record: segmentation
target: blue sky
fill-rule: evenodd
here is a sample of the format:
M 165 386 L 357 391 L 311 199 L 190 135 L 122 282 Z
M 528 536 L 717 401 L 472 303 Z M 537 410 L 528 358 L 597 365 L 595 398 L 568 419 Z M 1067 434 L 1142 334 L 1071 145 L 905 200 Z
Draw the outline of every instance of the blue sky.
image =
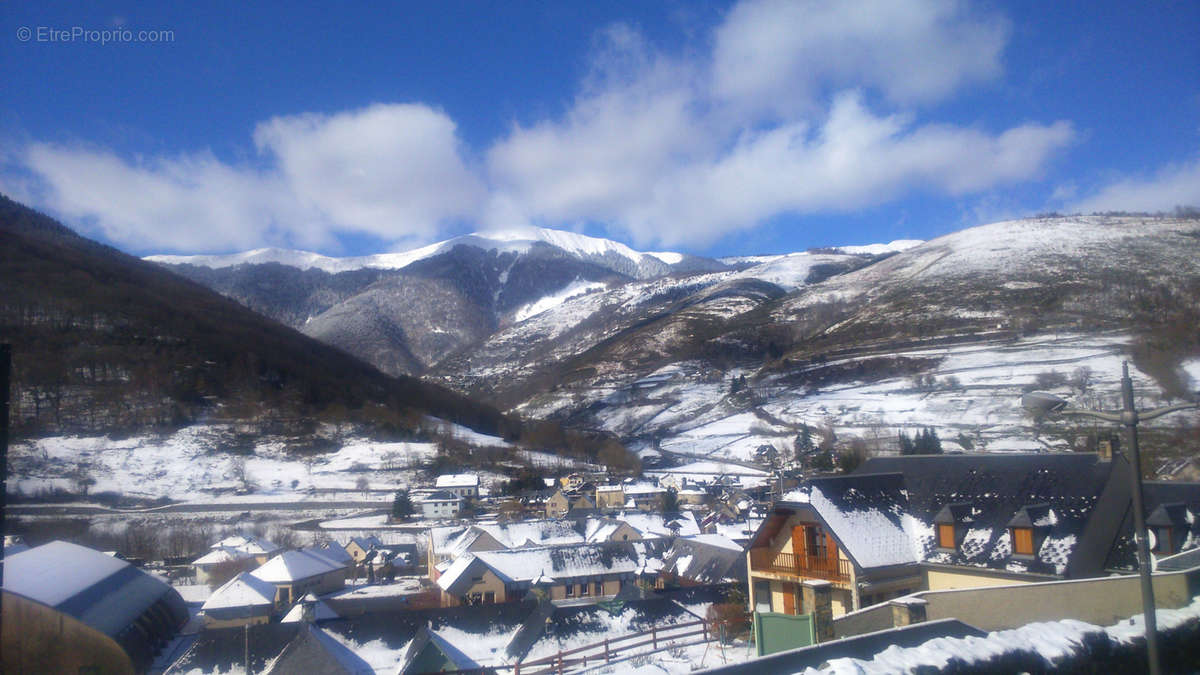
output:
M 739 2 L 449 2 L 309 7 L 306 3 L 0 3 L 0 88 L 0 191 L 52 214 L 83 233 L 135 254 L 225 252 L 272 245 L 343 255 L 403 249 L 472 231 L 540 225 L 613 238 L 644 250 L 677 250 L 706 255 L 776 253 L 819 246 L 933 237 L 972 225 L 1045 211 L 1157 210 L 1200 201 L 1200 5 L 1194 2 L 955 2 L 948 0 L 797 2 L 746 0 Z

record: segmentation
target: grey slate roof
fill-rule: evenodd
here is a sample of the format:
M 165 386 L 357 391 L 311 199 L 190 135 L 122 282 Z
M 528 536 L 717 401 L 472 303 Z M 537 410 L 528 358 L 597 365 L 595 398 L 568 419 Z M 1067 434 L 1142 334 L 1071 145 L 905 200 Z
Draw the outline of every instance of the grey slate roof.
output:
M 307 675 L 373 675 L 375 671 L 369 664 L 352 651 L 325 633 L 322 629 L 307 623 L 300 623 L 296 636 L 270 665 L 264 675 L 286 675 L 300 673 Z
M 911 515 L 930 526 L 925 562 L 980 566 L 1013 571 L 1069 576 L 1073 565 L 1082 558 L 1102 560 L 1115 539 L 1117 520 L 1105 509 L 1097 509 L 1110 484 L 1110 475 L 1116 466 L 1127 467 L 1123 460 L 1102 463 L 1097 455 L 1080 453 L 1046 453 L 1038 454 L 978 454 L 872 457 L 853 474 L 892 473 L 902 476 Z M 1034 528 L 1035 554 L 1032 558 L 1013 557 L 1009 524 L 1027 519 L 1041 524 Z M 937 548 L 932 526 L 935 522 L 956 523 L 957 547 L 952 551 Z M 1124 488 L 1122 480 L 1115 480 L 1117 491 L 1105 499 L 1119 503 Z M 1092 552 L 1077 557 L 1081 547 Z M 1099 520 L 1113 521 L 1106 529 Z M 1097 521 L 1089 521 L 1098 512 Z
M 124 561 L 89 548 L 62 541 L 55 541 L 22 552 L 5 559 L 4 590 L 52 607 L 113 638 L 129 655 L 136 667 L 145 667 L 150 663 L 159 645 L 172 637 L 188 619 L 188 612 L 182 597 L 166 583 Z M 138 622 L 148 615 L 150 620 Z

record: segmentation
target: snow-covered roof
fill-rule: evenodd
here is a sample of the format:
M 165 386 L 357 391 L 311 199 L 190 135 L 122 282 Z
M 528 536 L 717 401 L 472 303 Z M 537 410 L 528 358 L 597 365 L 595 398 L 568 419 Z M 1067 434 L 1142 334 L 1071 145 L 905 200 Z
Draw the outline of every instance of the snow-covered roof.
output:
M 923 558 L 925 537 L 929 530 L 908 513 L 902 477 L 895 474 L 884 475 L 848 476 L 815 480 L 783 496 L 782 502 L 807 503 L 823 519 L 843 548 L 860 567 L 869 568 L 918 562 Z
M 676 514 L 665 515 L 660 513 L 651 513 L 635 511 L 626 511 L 614 518 L 624 521 L 637 530 L 644 537 L 669 536 L 673 534 L 667 524 L 672 521 L 679 522 L 679 535 L 684 536 L 700 534 L 700 530 L 693 513 L 687 511 Z
M 683 539 L 694 541 L 707 545 L 739 551 L 743 551 L 744 547 L 721 534 L 698 534 L 680 538 Z
M 343 565 L 337 563 L 315 552 L 307 550 L 284 552 L 251 572 L 254 576 L 271 583 L 286 583 L 309 578 L 344 569 Z
M 227 582 L 213 592 L 202 606 L 202 610 L 214 610 L 261 606 L 273 606 L 277 589 L 272 584 L 256 577 L 248 572 L 243 572 Z
M 435 484 L 437 488 L 466 487 L 479 487 L 479 477 L 475 474 L 463 473 L 465 474 L 450 474 L 438 476 Z
M 336 619 L 340 618 L 340 615 L 332 609 L 324 602 L 317 599 L 310 600 L 308 595 L 302 601 L 294 605 L 290 611 L 279 622 L 286 623 L 300 622 L 304 620 L 304 614 L 305 604 L 310 602 L 313 603 L 314 612 L 311 620 L 316 621 L 322 621 Z
M 325 557 L 336 563 L 343 564 L 348 564 L 353 561 L 353 557 L 349 554 L 343 546 L 334 542 L 330 542 L 322 546 L 308 549 L 306 549 Z
M 120 634 L 153 605 L 165 603 L 166 615 L 182 623 L 187 617 L 186 607 L 177 592 L 161 580 L 134 567 L 127 562 L 86 547 L 62 541 L 54 541 L 5 558 L 4 567 L 3 589 L 59 610 L 112 637 Z
M 436 490 L 431 492 L 413 497 L 413 502 L 460 502 L 462 498 L 456 494 L 447 490 Z
M 486 532 L 507 548 L 514 548 L 534 546 L 545 546 L 561 544 L 580 543 L 584 542 L 584 536 L 575 529 L 573 522 L 561 520 L 543 519 L 503 523 L 487 522 L 476 523 L 474 527 Z
M 623 492 L 628 497 L 642 497 L 651 496 L 664 493 L 668 490 L 664 488 L 650 483 L 635 483 L 623 485 Z
M 352 650 L 320 628 L 308 623 L 301 623 L 297 635 L 266 668 L 265 675 L 286 674 L 290 673 L 337 674 L 355 675 L 374 672 L 372 666 Z
M 349 546 L 352 542 L 360 548 L 365 551 L 374 548 L 383 548 L 383 542 L 377 537 L 372 535 L 368 536 L 351 537 L 345 546 Z
M 634 573 L 645 563 L 645 556 L 631 544 L 608 544 L 565 546 L 477 552 L 459 558 L 438 579 L 437 583 L 442 589 L 453 592 L 469 585 L 468 570 L 486 567 L 506 583 L 530 582 L 539 576 L 548 575 L 560 580 L 618 573 Z
M 243 535 L 232 535 L 212 545 L 211 549 L 225 549 L 241 551 L 251 555 L 269 555 L 280 550 L 279 546 L 265 539 L 259 537 Z
M 193 565 L 212 565 L 250 558 L 253 554 L 237 549 L 231 548 L 220 547 L 211 549 L 209 552 L 192 562 Z

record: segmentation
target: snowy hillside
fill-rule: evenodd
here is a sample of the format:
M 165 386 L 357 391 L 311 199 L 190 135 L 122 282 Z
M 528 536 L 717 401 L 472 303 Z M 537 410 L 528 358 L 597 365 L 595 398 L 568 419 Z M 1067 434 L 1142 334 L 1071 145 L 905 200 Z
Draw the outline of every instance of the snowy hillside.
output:
M 116 440 L 108 437 L 56 436 L 16 443 L 10 450 L 9 491 L 31 496 L 57 489 L 74 493 L 82 476 L 91 478 L 91 493 L 112 492 L 149 500 L 165 497 L 184 502 L 206 502 L 218 497 L 223 502 L 274 502 L 343 499 L 389 501 L 397 488 L 424 484 L 421 465 L 438 454 L 435 442 L 381 442 L 365 438 L 348 438 L 332 452 L 306 457 L 288 452 L 285 444 L 269 437 L 258 439 L 248 453 L 225 451 L 231 431 L 224 425 L 195 425 L 164 436 L 145 435 Z M 456 439 L 475 447 L 510 448 L 510 444 L 500 438 L 487 436 L 456 425 L 446 425 Z M 544 466 L 549 460 L 539 454 L 521 450 L 527 463 Z M 501 479 L 499 475 L 485 474 L 485 479 Z
M 734 275 L 752 276 L 785 288 L 806 275 L 812 255 L 781 256 L 690 289 L 690 300 L 640 333 L 628 324 L 587 344 L 588 358 L 569 360 L 571 373 L 585 374 L 525 398 L 516 408 L 526 415 L 550 415 L 616 432 L 647 457 L 706 458 L 753 462 L 760 447 L 769 444 L 788 456 L 803 424 L 817 434 L 831 430 L 841 448 L 856 438 L 881 451 L 895 451 L 897 432 L 934 428 L 949 451 L 1088 449 L 1102 429 L 1070 422 L 1037 427 L 1018 405 L 1022 392 L 1045 387 L 1084 406 L 1114 408 L 1122 362 L 1129 360 L 1142 406 L 1178 400 L 1181 386 L 1197 390 L 1200 344 L 1195 343 L 1194 318 L 1200 315 L 1200 222 L 1166 219 L 1086 217 L 1008 222 L 974 228 L 915 246 L 862 268 L 799 287 L 787 296 L 752 301 L 744 294 L 703 302 Z M 557 349 L 571 319 L 546 316 L 546 335 Z M 1198 423 L 1194 413 L 1179 413 L 1160 422 L 1163 431 Z M 516 326 L 509 341 L 538 340 L 529 326 Z M 1167 444 L 1186 456 L 1200 448 Z M 703 334 L 707 350 L 687 349 Z M 746 376 L 746 389 L 734 392 L 734 379 Z M 658 359 L 652 345 L 674 345 Z M 566 303 L 558 311 L 591 309 Z M 493 367 L 508 373 L 501 359 Z

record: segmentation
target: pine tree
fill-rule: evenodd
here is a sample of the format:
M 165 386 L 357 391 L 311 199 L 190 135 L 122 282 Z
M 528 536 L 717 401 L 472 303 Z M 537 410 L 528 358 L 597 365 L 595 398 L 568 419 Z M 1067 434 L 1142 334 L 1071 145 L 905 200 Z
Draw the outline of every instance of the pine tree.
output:
M 414 510 L 412 503 L 407 490 L 399 490 L 395 495 L 392 507 L 392 517 L 397 520 L 402 520 L 407 518 L 413 514 Z
M 795 441 L 795 452 L 797 460 L 801 460 L 815 449 L 810 428 L 807 424 L 802 424 L 801 432 L 797 437 Z

